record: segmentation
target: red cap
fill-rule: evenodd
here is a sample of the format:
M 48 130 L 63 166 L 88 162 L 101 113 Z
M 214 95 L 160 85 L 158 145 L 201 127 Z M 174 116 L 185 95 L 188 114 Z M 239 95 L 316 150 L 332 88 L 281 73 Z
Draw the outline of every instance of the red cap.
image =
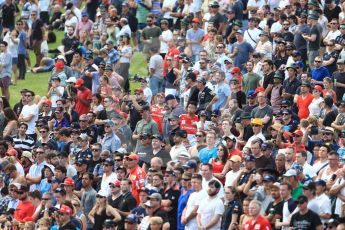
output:
M 139 160 L 139 158 L 137 154 L 131 153 L 133 154 L 131 154 L 125 157 L 133 160 Z
M 73 179 L 68 177 L 64 180 L 64 183 L 62 184 L 69 186 L 74 186 L 74 184 L 75 184 Z
M 231 70 L 231 74 L 240 73 L 241 71 L 239 67 L 235 67 Z
M 15 156 L 19 153 L 13 148 L 9 149 L 8 149 L 6 153 L 7 155 L 11 156 Z
M 137 92 L 143 93 L 143 89 L 139 88 L 134 91 Z
M 110 182 L 109 185 L 111 185 L 112 184 L 116 186 L 120 186 L 121 184 L 122 183 L 118 180 L 113 181 L 115 182 Z
M 50 100 L 46 100 L 45 99 L 44 104 L 52 105 L 52 101 Z
M 78 88 L 84 84 L 84 80 L 82 79 L 78 79 L 75 84 L 75 88 L 76 87 Z
M 314 90 L 318 90 L 318 91 L 322 92 L 323 89 L 322 88 L 320 85 L 315 85 L 314 88 Z
M 264 92 L 265 90 L 265 88 L 263 87 L 258 87 L 257 89 L 256 87 L 254 94 L 256 95 L 260 92 Z
M 129 118 L 128 117 L 128 114 L 124 112 L 119 112 L 119 115 L 125 119 Z
M 199 18 L 193 18 L 192 21 L 192 23 L 198 23 L 199 25 L 200 21 Z
M 303 136 L 303 132 L 300 130 L 295 130 L 293 133 L 293 134 L 301 136 Z
M 73 212 L 73 210 L 69 207 L 65 205 L 62 205 L 60 209 L 57 211 L 60 213 L 67 214 L 71 216 Z
M 55 67 L 59 69 L 63 69 L 64 67 L 64 62 L 62 61 L 58 61 L 55 63 Z

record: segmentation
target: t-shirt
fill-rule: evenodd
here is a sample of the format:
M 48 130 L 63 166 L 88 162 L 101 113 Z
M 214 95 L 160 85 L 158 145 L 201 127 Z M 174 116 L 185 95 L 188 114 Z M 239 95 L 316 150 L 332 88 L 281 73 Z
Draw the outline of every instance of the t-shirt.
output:
M 80 115 L 79 116 L 83 114 L 87 114 L 89 112 L 90 108 L 89 106 L 83 104 L 80 100 L 81 99 L 77 99 L 76 105 L 75 108 L 76 112 Z M 80 90 L 79 89 L 77 94 L 78 98 L 80 98 L 84 100 L 91 100 L 92 98 L 92 91 L 85 87 L 83 91 Z
M 249 219 L 244 225 L 244 230 L 272 230 L 270 222 L 264 217 L 265 216 L 260 215 L 255 219 Z
M 215 197 L 210 199 L 209 197 L 206 198 L 201 201 L 197 212 L 201 217 L 201 224 L 204 226 L 208 224 L 212 218 L 216 215 L 223 215 L 224 211 L 224 206 L 222 200 L 216 196 Z M 215 225 L 210 228 L 207 229 L 211 230 L 216 230 L 220 229 L 221 225 L 221 218 L 219 218 L 219 220 Z
M 243 64 L 247 62 L 249 59 L 249 55 L 254 51 L 252 47 L 248 42 L 244 42 L 240 44 L 236 42 L 233 47 L 232 52 L 235 48 L 236 49 L 238 50 L 237 54 L 234 58 L 234 66 L 238 66 L 242 71 L 244 68 Z
M 163 71 L 163 59 L 161 55 L 157 54 L 154 54 L 150 59 L 149 64 L 149 68 L 154 70 L 153 76 L 158 77 L 160 79 L 164 78 L 163 77 L 162 75 Z
M 14 213 L 14 219 L 20 222 L 24 222 L 24 219 L 28 217 L 32 217 L 33 213 L 34 215 L 35 208 L 33 204 L 29 201 L 19 201 L 19 202 Z
M 193 55 L 198 55 L 202 48 L 201 43 L 199 43 L 199 42 L 203 37 L 205 33 L 204 32 L 202 29 L 198 28 L 197 30 L 191 29 L 187 30 L 186 39 L 194 42 L 198 41 L 198 43 L 193 43 L 191 46 Z
M 216 158 L 217 154 L 217 149 L 218 148 L 214 147 L 210 149 L 209 149 L 206 147 L 200 150 L 198 155 L 201 162 L 202 163 L 208 163 L 211 158 Z
M 191 117 L 187 114 L 183 114 L 179 117 L 180 123 L 180 127 L 181 129 L 186 131 L 188 135 L 189 134 L 196 134 L 197 128 L 197 123 L 199 120 L 198 116 L 196 115 L 195 115 L 192 117 Z
M 304 119 L 308 117 L 309 115 L 309 111 L 308 107 L 311 103 L 314 98 L 312 94 L 308 93 L 306 98 L 302 98 L 302 95 L 298 96 L 296 104 L 298 108 L 298 116 L 300 119 Z
M 226 103 L 228 98 L 231 94 L 231 91 L 229 85 L 224 83 L 220 83 L 222 84 L 218 84 L 216 90 L 216 95 L 218 98 L 218 99 L 212 106 L 212 110 L 218 110 L 225 106 Z
M 318 226 L 322 225 L 320 217 L 314 212 L 310 210 L 309 209 L 307 213 L 303 215 L 299 212 L 296 213 L 292 215 L 290 223 L 290 227 L 294 227 L 294 229 L 299 229 L 303 230 L 316 229 Z
M 314 51 L 315 51 L 319 50 L 320 46 L 321 36 L 320 30 L 318 29 L 316 25 L 312 26 L 310 31 L 310 35 L 316 35 L 316 40 L 314 41 L 309 41 L 308 45 L 308 49 Z
M 186 207 L 185 208 L 187 217 L 192 212 L 195 207 L 199 205 L 200 201 L 206 198 L 207 197 L 207 193 L 203 189 L 197 192 L 193 192 L 189 197 Z M 196 217 L 192 219 L 185 225 L 185 229 L 188 230 L 192 230 L 197 229 L 197 224 Z
M 22 117 L 26 117 L 30 115 L 33 115 L 32 119 L 30 121 L 26 122 L 28 126 L 28 128 L 26 132 L 26 134 L 34 134 L 35 132 L 35 127 L 36 123 L 35 122 L 38 118 L 38 106 L 35 104 L 31 104 L 33 105 L 24 105 L 23 110 L 22 108 L 22 113 L 20 113 L 24 116 Z
M 259 81 L 260 83 L 261 78 L 258 74 L 254 73 L 248 73 L 243 76 L 243 82 L 244 92 L 247 93 L 248 93 L 249 90 L 255 90 L 259 85 Z

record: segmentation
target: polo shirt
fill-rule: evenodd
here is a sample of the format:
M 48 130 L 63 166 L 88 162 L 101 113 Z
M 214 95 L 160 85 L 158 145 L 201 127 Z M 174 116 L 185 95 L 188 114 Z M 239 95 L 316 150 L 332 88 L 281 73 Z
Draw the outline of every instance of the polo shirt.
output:
M 20 222 L 24 222 L 24 219 L 28 217 L 32 217 L 35 211 L 35 208 L 33 204 L 29 201 L 19 201 L 19 202 L 14 213 L 14 219 Z

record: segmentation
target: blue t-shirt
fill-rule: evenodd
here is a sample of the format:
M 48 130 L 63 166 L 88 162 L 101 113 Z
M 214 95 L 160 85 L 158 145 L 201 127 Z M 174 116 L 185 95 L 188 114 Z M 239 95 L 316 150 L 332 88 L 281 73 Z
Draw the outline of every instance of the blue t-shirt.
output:
M 244 66 L 243 66 L 249 59 L 249 55 L 254 51 L 251 45 L 247 42 L 240 43 L 242 44 L 235 43 L 232 49 L 232 53 L 235 48 L 239 49 L 237 54 L 234 58 L 234 66 L 236 66 L 240 68 L 242 70 L 244 70 Z
M 209 149 L 206 147 L 200 150 L 198 155 L 201 162 L 202 163 L 204 164 L 209 162 L 210 159 L 215 158 L 216 158 L 217 154 L 217 148 L 215 147 L 211 148 L 213 149 Z
M 183 211 L 186 206 L 188 199 L 190 195 L 194 190 L 192 189 L 188 190 L 185 194 L 182 193 L 182 189 L 180 189 L 180 195 L 178 201 L 178 208 L 177 217 L 178 219 L 177 224 L 178 230 L 184 230 L 185 228 L 185 226 L 181 223 L 181 219 Z
M 311 71 L 312 79 L 317 81 L 321 81 L 326 77 L 330 77 L 330 74 L 327 68 L 323 66 L 319 68 L 315 68 Z
M 19 37 L 18 53 L 19 54 L 26 54 L 26 46 L 25 48 L 26 40 L 26 36 L 27 38 L 26 32 L 22 31 L 20 31 L 19 34 L 18 39 Z
M 212 106 L 212 110 L 218 110 L 225 106 L 226 103 L 228 98 L 231 94 L 231 91 L 229 85 L 223 83 L 219 85 L 217 85 L 216 90 L 216 95 L 218 98 L 218 99 Z

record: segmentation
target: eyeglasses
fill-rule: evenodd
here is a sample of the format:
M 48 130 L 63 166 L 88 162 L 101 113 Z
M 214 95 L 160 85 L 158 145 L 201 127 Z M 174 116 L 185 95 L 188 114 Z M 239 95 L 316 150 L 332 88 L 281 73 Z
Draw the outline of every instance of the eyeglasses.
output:
M 316 60 L 313 62 L 319 63 L 323 62 L 321 61 Z
M 222 46 L 218 46 L 215 48 L 221 49 L 225 47 Z
M 299 206 L 300 205 L 305 203 L 305 201 L 298 201 Z
M 283 117 L 285 114 L 286 116 L 291 115 L 287 113 L 283 113 Z
M 48 105 L 43 105 L 43 107 L 51 107 Z
M 336 25 L 338 23 L 332 22 L 329 24 Z
M 31 97 L 33 95 L 29 94 L 27 94 L 23 96 L 27 97 Z
M 105 197 L 100 195 L 96 195 L 96 198 L 105 198 Z
M 182 180 L 186 181 L 190 181 L 192 179 L 190 178 L 182 178 Z
M 45 131 L 39 131 L 39 133 L 46 133 L 48 131 L 43 130 Z
M 44 154 L 44 151 L 36 151 L 37 154 Z
M 16 23 L 16 25 L 23 25 L 20 23 Z
M 206 64 L 206 62 L 199 62 L 199 64 Z
M 82 165 L 80 163 L 76 163 L 75 166 L 80 167 Z
M 46 201 L 48 200 L 51 200 L 51 198 L 43 198 L 41 199 Z

